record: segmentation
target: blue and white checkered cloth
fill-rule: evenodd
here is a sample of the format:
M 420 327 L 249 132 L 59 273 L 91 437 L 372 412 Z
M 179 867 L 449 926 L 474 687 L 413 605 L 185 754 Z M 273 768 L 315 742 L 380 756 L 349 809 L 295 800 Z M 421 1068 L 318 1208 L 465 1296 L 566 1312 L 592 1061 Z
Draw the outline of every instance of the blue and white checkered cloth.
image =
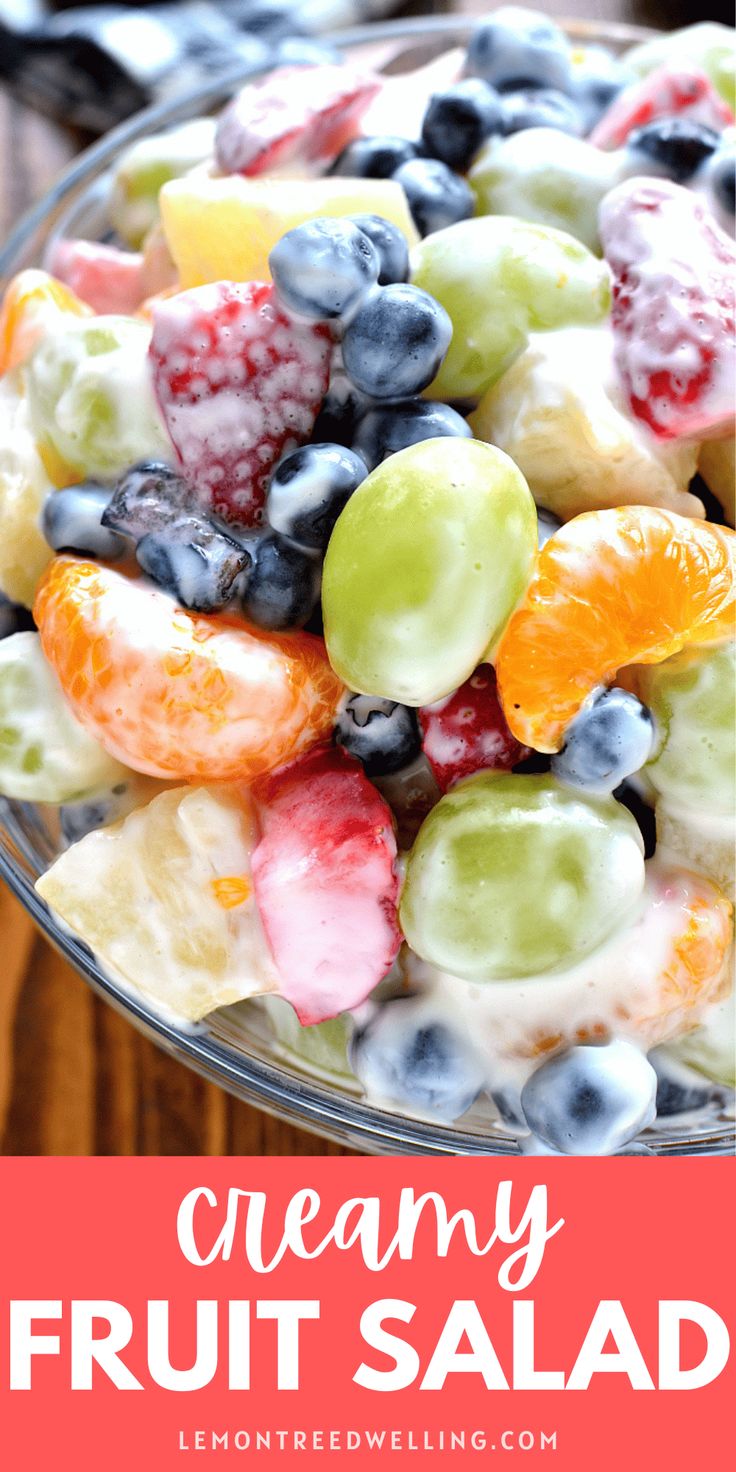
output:
M 217 0 L 173 0 L 140 8 L 118 4 L 81 6 L 52 13 L 38 0 L 0 0 L 0 80 L 27 104 L 67 124 L 96 133 L 103 132 L 143 106 L 183 90 L 239 62 L 257 69 L 268 63 L 325 59 L 331 55 L 329 45 L 316 39 L 343 28 L 383 17 L 395 9 L 400 0 Z

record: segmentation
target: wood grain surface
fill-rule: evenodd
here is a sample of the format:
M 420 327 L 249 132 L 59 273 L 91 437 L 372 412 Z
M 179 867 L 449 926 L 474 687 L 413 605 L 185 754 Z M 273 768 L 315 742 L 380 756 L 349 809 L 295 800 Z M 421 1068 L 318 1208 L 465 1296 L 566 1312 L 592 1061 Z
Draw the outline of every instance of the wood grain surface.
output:
M 48 946 L 16 901 L 0 887 L 0 1154 L 211 1155 L 348 1153 L 236 1101 L 164 1054 L 94 995 L 76 973 Z M 83 142 L 15 103 L 0 88 L 0 240 L 32 202 L 38 199 Z M 597 19 L 673 26 L 694 17 L 692 5 L 672 0 L 560 0 L 534 0 L 538 8 Z M 482 0 L 466 0 L 455 7 L 439 4 L 436 9 L 485 10 Z M 410 9 L 427 12 L 432 6 L 415 2 Z

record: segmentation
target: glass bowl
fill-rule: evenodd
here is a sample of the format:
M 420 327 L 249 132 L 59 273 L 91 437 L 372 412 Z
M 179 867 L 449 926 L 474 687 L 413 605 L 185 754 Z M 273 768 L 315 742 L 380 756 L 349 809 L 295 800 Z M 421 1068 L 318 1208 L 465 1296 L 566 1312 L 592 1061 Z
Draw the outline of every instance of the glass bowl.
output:
M 366 1104 L 350 1071 L 329 1073 L 292 1052 L 275 1034 L 266 1009 L 257 1002 L 240 1003 L 212 1014 L 200 1025 L 181 1024 L 157 1013 L 153 1006 L 107 977 L 88 948 L 54 918 L 34 890 L 34 881 L 61 849 L 58 813 L 55 808 L 0 799 L 0 873 L 51 943 L 106 1000 L 163 1049 L 231 1093 L 316 1134 L 370 1153 L 518 1155 L 520 1141 L 504 1127 L 490 1104 L 479 1103 L 454 1127 Z M 243 79 L 243 69 L 238 69 L 138 114 L 78 157 L 15 229 L 0 252 L 0 293 L 9 277 L 25 266 L 43 264 L 55 240 L 66 235 L 98 237 L 107 230 L 106 207 L 112 162 L 135 139 L 220 107 Z M 429 61 L 446 48 L 466 42 L 473 21 L 444 17 L 426 17 L 350 30 L 335 38 L 340 50 L 395 76 Z M 641 1137 L 656 1154 L 729 1154 L 733 1148 L 733 1127 L 726 1112 L 716 1105 L 706 1114 L 663 1121 Z M 583 44 L 599 42 L 619 51 L 650 33 L 637 28 L 572 21 L 566 25 L 571 38 Z

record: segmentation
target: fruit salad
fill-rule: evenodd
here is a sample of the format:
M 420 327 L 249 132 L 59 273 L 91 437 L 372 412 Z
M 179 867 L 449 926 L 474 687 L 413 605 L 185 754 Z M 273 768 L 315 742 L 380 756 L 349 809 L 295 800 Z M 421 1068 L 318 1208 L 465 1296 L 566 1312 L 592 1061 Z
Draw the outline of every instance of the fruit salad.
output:
M 58 805 L 63 848 L 36 886 L 54 916 L 85 942 L 113 982 L 191 1028 L 220 1008 L 257 1008 L 288 1066 L 363 1093 L 372 1106 L 451 1124 L 472 1112 L 473 1129 L 512 1135 L 524 1153 L 646 1154 L 638 1135 L 698 1114 L 723 1122 L 734 1068 L 732 951 L 736 554 L 733 512 L 735 366 L 733 32 L 711 23 L 617 56 L 598 46 L 575 48 L 551 20 L 507 6 L 476 24 L 467 48 L 393 78 L 345 63 L 281 67 L 242 88 L 217 118 L 201 118 L 127 149 L 113 170 L 106 241 L 57 240 L 42 269 L 24 270 L 8 284 L 0 318 L 0 788 L 9 801 Z

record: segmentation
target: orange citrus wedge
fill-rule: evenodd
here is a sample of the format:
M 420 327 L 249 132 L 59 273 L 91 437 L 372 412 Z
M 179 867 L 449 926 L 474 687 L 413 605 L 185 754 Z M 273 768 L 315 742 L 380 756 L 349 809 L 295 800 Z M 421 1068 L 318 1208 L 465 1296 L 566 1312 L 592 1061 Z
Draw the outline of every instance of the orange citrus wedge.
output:
M 17 274 L 10 282 L 0 305 L 0 375 L 27 360 L 40 338 L 53 328 L 55 320 L 61 315 L 92 316 L 92 309 L 83 302 L 66 286 L 43 270 L 27 269 Z
M 683 913 L 683 927 L 672 939 L 670 952 L 660 975 L 658 1004 L 649 1015 L 638 1015 L 637 1024 L 653 1036 L 660 1036 L 666 1020 L 668 1037 L 684 1032 L 700 1017 L 703 1007 L 719 1000 L 729 992 L 732 982 L 728 961 L 732 939 L 733 909 L 725 894 L 699 876 L 689 875 L 690 901 Z
M 560 749 L 566 728 L 588 696 L 599 685 L 609 683 L 624 665 L 658 663 L 686 646 L 724 639 L 733 631 L 735 610 L 736 534 L 728 528 L 684 518 L 674 513 L 644 506 L 629 506 L 581 514 L 559 529 L 541 550 L 535 574 L 520 606 L 509 621 L 497 651 L 496 668 L 500 696 L 509 727 L 519 741 L 544 753 Z
M 55 558 L 38 588 L 34 611 L 44 651 L 81 723 L 115 756 L 133 769 L 158 777 L 246 782 L 279 766 L 330 734 L 344 686 L 330 668 L 322 641 L 306 633 L 268 634 L 231 615 L 200 615 L 183 610 L 162 590 L 104 566 L 71 557 Z
M 616 966 L 617 994 L 613 1010 L 596 1008 L 597 974 L 592 972 L 585 985 L 569 997 L 569 1025 L 561 1032 L 554 1024 L 554 1011 L 549 1011 L 549 1026 L 535 1025 L 518 1049 L 519 1055 L 535 1058 L 571 1044 L 604 1041 L 613 1029 L 651 1048 L 678 1037 L 699 1024 L 710 1007 L 727 995 L 731 987 L 732 906 L 724 894 L 704 877 L 678 869 L 659 869 L 645 910 L 633 931 L 624 931 L 619 942 L 624 948 L 623 955 L 610 948 L 606 952 L 608 966 Z M 628 969 L 626 950 L 638 944 L 646 950 L 654 938 L 653 957 L 661 944 L 654 919 L 656 911 L 665 918 L 666 942 L 662 945 L 660 967 L 646 983 L 637 967 Z

